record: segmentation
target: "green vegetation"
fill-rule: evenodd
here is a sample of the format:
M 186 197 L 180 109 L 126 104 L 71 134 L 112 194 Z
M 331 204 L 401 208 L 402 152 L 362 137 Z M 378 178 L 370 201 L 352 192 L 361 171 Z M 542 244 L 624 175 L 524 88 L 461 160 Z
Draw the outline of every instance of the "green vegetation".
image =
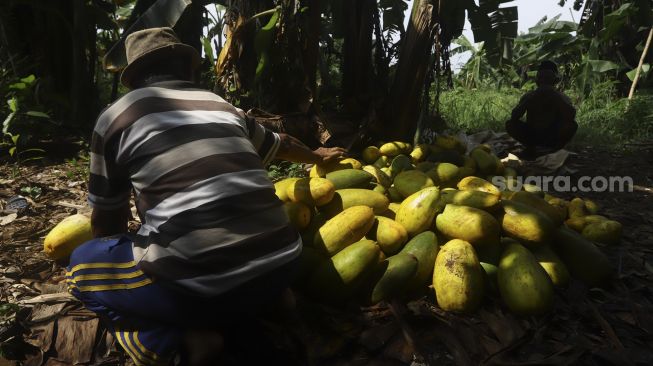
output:
M 36 199 L 40 197 L 42 193 L 42 189 L 40 187 L 36 186 L 24 186 L 26 187 L 21 187 L 20 192 L 23 194 L 28 196 L 33 199 Z
M 607 82 L 598 85 L 591 91 L 589 95 L 578 107 L 578 113 L 577 120 L 579 124 L 579 130 L 575 141 L 582 141 L 587 144 L 603 144 L 613 147 L 622 147 L 626 143 L 653 139 L 653 94 L 640 94 L 629 102 L 626 98 L 619 98 L 611 82 Z
M 650 136 L 650 89 L 653 85 L 653 51 L 645 56 L 635 100 L 623 101 L 630 88 L 653 20 L 650 0 L 603 2 L 574 0 L 574 7 L 586 9 L 578 23 L 543 18 L 525 34 L 517 34 L 518 10 L 506 1 L 453 1 L 415 0 L 410 8 L 406 0 L 347 1 L 339 0 L 264 0 L 258 1 L 232 0 L 177 1 L 180 7 L 167 6 L 159 14 L 145 13 L 155 4 L 163 4 L 163 0 L 72 0 L 60 7 L 47 0 L 6 0 L 0 2 L 0 119 L 2 123 L 0 159 L 16 163 L 40 163 L 47 153 L 37 149 L 48 142 L 87 140 L 99 111 L 127 91 L 119 82 L 119 72 L 124 63 L 124 53 L 119 51 L 128 29 L 143 16 L 149 24 L 165 24 L 171 20 L 179 37 L 204 55 L 199 74 L 199 85 L 215 91 L 243 110 L 257 109 L 277 115 L 303 114 L 306 120 L 331 118 L 351 125 L 333 130 L 358 132 L 370 140 L 411 140 L 421 121 L 444 121 L 452 128 L 471 132 L 483 129 L 500 130 L 520 95 L 534 86 L 532 80 L 537 64 L 546 58 L 561 64 L 563 79 L 560 85 L 578 106 L 579 139 L 600 143 L 620 143 Z M 471 51 L 470 61 L 454 76 L 447 61 L 449 56 Z M 475 42 L 461 36 L 467 20 L 471 23 Z M 288 171 L 297 175 L 295 167 L 275 165 L 271 171 Z M 306 135 L 296 137 L 308 141 L 314 131 L 306 129 Z M 86 172 L 75 168 L 70 176 L 80 176 Z M 336 136 L 335 140 L 348 141 L 352 136 Z M 545 0 L 564 5 L 566 0 Z M 443 126 L 426 126 L 440 131 Z
M 630 102 L 625 98 L 620 97 L 613 82 L 596 83 L 587 97 L 581 98 L 569 91 L 568 95 L 576 102 L 579 130 L 573 142 L 587 144 L 599 144 L 614 148 L 621 146 L 625 143 L 634 142 L 653 138 L 653 94 L 640 94 Z M 510 88 L 494 89 L 490 88 L 474 89 L 457 88 L 443 93 L 440 98 L 442 115 L 450 130 L 472 133 L 484 130 L 503 131 L 505 122 L 509 119 L 512 110 L 525 90 Z
M 68 179 L 79 181 L 83 181 L 87 180 L 90 173 L 89 163 L 90 159 L 89 155 L 81 152 L 78 157 L 66 160 L 68 167 L 65 174 Z
M 489 129 L 496 131 L 502 131 L 504 127 L 505 122 L 509 119 L 512 109 L 517 104 L 522 93 L 519 89 L 508 88 L 498 89 L 489 88 L 475 89 L 456 88 L 455 90 L 444 92 L 440 97 L 440 105 L 442 116 L 450 129 L 459 131 L 474 132 Z
M 274 182 L 282 179 L 288 177 L 304 177 L 308 176 L 308 175 L 302 164 L 294 163 L 286 161 L 276 161 L 268 166 L 268 177 Z
M 560 66 L 561 80 L 558 87 L 571 98 L 577 109 L 577 120 L 579 127 L 574 143 L 598 144 L 616 147 L 633 141 L 650 139 L 653 135 L 653 97 L 651 91 L 650 63 L 653 58 L 650 54 L 645 58 L 639 83 L 640 89 L 631 101 L 626 98 L 642 53 L 653 15 L 649 2 L 636 0 L 607 6 L 600 11 L 594 9 L 581 19 L 580 24 L 559 20 L 559 16 L 551 19 L 545 18 L 530 28 L 528 33 L 515 37 L 511 52 L 497 62 L 484 42 L 474 44 L 464 36 L 452 41 L 456 45 L 451 54 L 467 52 L 471 57 L 453 79 L 455 87 L 450 90 L 444 90 L 439 97 L 441 114 L 450 129 L 471 132 L 488 129 L 501 132 L 520 96 L 535 87 L 534 80 L 536 67 L 542 60 L 552 60 Z M 587 2 L 576 1 L 575 5 L 578 9 Z

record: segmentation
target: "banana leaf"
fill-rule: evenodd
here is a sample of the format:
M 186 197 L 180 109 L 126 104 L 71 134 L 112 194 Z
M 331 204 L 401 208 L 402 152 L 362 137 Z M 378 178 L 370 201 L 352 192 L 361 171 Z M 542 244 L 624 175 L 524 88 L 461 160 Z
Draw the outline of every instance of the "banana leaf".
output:
M 173 27 L 177 22 L 185 10 L 192 2 L 192 0 L 159 0 L 143 13 L 123 35 L 119 41 L 108 51 L 104 59 L 104 68 L 112 72 L 116 72 L 122 69 L 126 64 L 125 46 L 124 42 L 127 35 L 139 30 L 156 27 Z
M 652 67 L 648 64 L 642 64 L 642 69 L 640 74 L 640 78 L 645 78 L 648 74 L 651 68 Z M 630 81 L 634 81 L 636 75 L 637 69 L 634 69 L 630 71 L 626 73 L 626 74 Z
M 637 11 L 637 7 L 630 3 L 625 3 L 616 10 L 608 14 L 603 18 L 604 28 L 599 32 L 599 36 L 602 41 L 611 41 L 622 29 L 628 22 L 630 17 Z
M 484 42 L 485 47 L 488 59 L 491 65 L 495 66 L 512 62 L 512 55 L 513 43 L 518 33 L 518 10 L 516 6 L 499 8 L 500 5 L 511 1 L 501 0 L 480 0 L 478 6 L 471 3 L 467 9 L 475 41 L 480 41 Z

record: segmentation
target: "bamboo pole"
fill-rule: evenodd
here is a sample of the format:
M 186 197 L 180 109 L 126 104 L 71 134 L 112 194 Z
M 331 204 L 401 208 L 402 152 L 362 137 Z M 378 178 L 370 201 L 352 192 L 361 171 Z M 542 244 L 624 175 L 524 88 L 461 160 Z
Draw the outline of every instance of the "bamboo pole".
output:
M 636 89 L 640 74 L 643 67 L 644 62 L 649 50 L 653 36 L 653 28 L 651 28 L 643 51 L 638 65 L 634 79 L 629 93 L 628 100 L 632 100 L 634 93 Z

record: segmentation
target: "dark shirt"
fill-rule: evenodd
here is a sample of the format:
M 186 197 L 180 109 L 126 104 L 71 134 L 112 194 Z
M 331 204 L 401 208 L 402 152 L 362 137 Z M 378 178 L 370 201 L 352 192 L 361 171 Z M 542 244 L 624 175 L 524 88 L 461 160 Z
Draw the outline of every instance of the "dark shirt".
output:
M 518 120 L 527 112 L 526 123 L 536 130 L 545 131 L 563 124 L 573 123 L 575 117 L 576 111 L 568 97 L 551 86 L 545 85 L 537 87 L 537 89 L 527 93 L 522 97 L 519 103 L 512 111 L 512 120 Z

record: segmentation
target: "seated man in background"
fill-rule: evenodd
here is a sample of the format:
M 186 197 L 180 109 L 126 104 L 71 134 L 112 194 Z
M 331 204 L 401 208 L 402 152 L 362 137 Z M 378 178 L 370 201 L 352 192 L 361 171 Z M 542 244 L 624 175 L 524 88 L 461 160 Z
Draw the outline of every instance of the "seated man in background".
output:
M 506 124 L 506 130 L 508 134 L 524 146 L 523 157 L 530 158 L 560 150 L 569 142 L 576 132 L 578 126 L 575 120 L 576 111 L 568 97 L 559 91 L 555 87 L 559 80 L 559 76 L 556 64 L 550 61 L 543 61 L 539 66 L 536 78 L 537 89 L 527 93 L 522 97 L 518 105 L 513 109 L 511 118 Z M 525 122 L 521 120 L 525 112 L 527 116 Z
M 95 125 L 91 147 L 89 202 L 93 209 L 91 221 L 95 239 L 80 246 L 71 255 L 67 278 L 71 293 L 102 318 L 117 340 L 137 365 L 168 365 L 180 350 L 186 350 L 183 365 L 213 365 L 222 340 L 215 328 L 259 312 L 286 294 L 302 245 L 300 235 L 292 228 L 264 167 L 274 157 L 297 162 L 322 163 L 344 156 L 342 148 L 320 148 L 313 151 L 292 136 L 270 132 L 212 92 L 197 88 L 192 82 L 200 57 L 196 50 L 180 42 L 171 28 L 154 28 L 135 32 L 126 38 L 127 64 L 120 81 L 132 90 L 103 111 Z M 142 225 L 134 236 L 127 234 L 132 190 Z

